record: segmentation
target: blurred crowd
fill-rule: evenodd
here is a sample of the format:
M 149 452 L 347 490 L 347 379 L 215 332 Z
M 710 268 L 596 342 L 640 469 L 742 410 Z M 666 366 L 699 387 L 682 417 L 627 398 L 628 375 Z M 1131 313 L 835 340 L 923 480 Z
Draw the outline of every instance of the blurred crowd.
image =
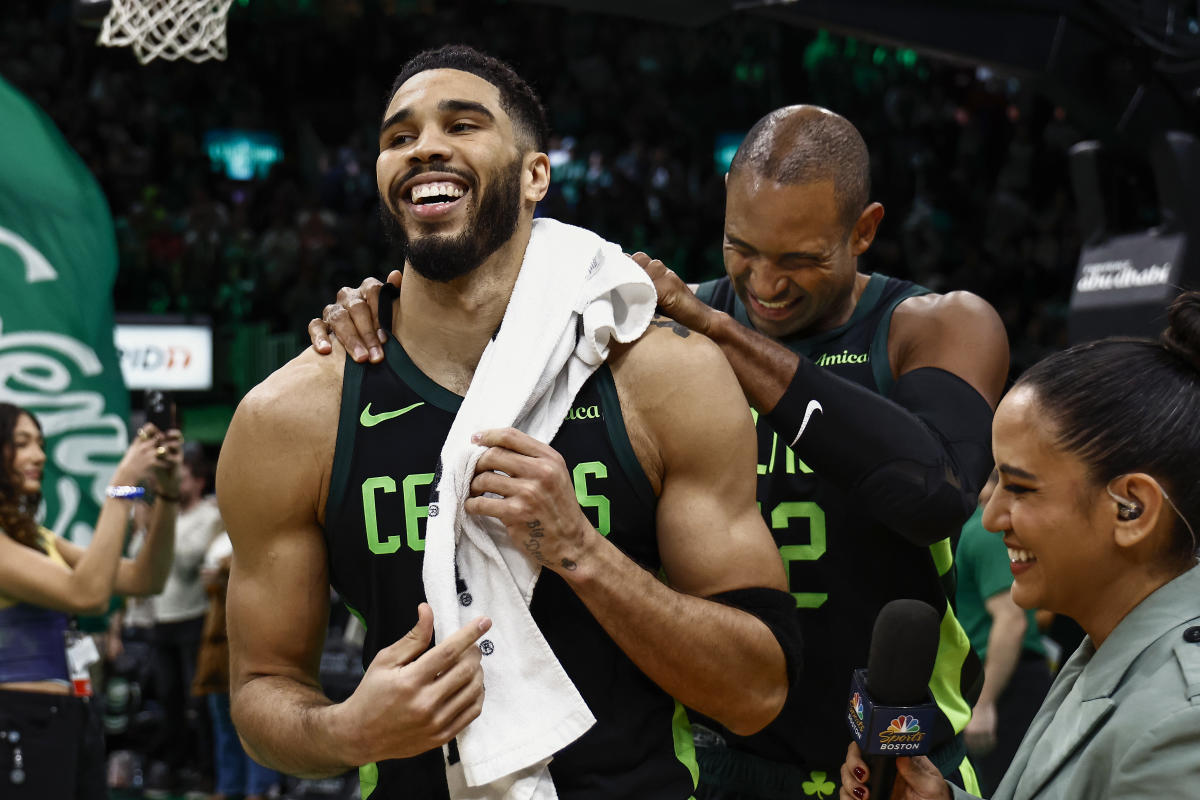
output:
M 740 14 L 700 27 L 682 28 L 511 2 L 346 2 L 325 4 L 273 2 L 235 4 L 229 24 L 229 58 L 226 62 L 137 64 L 129 50 L 95 47 L 96 31 L 76 24 L 68 0 L 8 0 L 0 26 L 0 73 L 43 108 L 99 179 L 115 219 L 121 256 L 114 301 L 118 311 L 210 316 L 218 331 L 253 321 L 298 334 L 342 286 L 399 266 L 380 223 L 374 174 L 378 120 L 395 71 L 415 50 L 460 40 L 510 61 L 540 91 L 550 111 L 552 188 L 539 213 L 592 228 L 630 252 L 645 249 L 694 282 L 722 274 L 719 238 L 724 191 L 720 144 L 738 138 L 763 112 L 789 103 L 816 103 L 840 112 L 859 127 L 872 153 L 873 196 L 888 213 L 862 268 L 921 282 L 933 290 L 969 289 L 997 307 L 1008 329 L 1014 374 L 1065 342 L 1067 298 L 1080 246 L 1066 164 L 1068 148 L 1083 136 L 1060 107 L 1016 79 L 875 44 Z M 185 459 L 188 487 L 180 521 L 195 513 L 195 531 L 180 531 L 175 574 L 182 584 L 147 607 L 129 606 L 113 625 L 107 688 L 111 783 L 120 789 L 213 787 L 214 753 L 237 751 L 228 720 L 227 674 L 206 685 L 200 644 L 224 636 L 212 628 L 228 567 L 228 540 L 209 498 L 207 465 Z M 203 140 L 214 129 L 261 131 L 278 136 L 285 157 L 263 176 L 236 181 L 214 167 Z M 330 696 L 349 691 L 361 670 L 343 612 L 335 617 L 324 665 Z M 283 780 L 262 774 L 246 786 L 251 796 Z
M 115 294 L 118 312 L 208 314 L 218 326 L 266 320 L 274 331 L 300 331 L 340 287 L 397 265 L 379 223 L 374 172 L 377 122 L 395 70 L 411 52 L 438 42 L 465 41 L 511 61 L 542 94 L 550 111 L 554 186 L 539 213 L 591 227 L 627 249 L 651 251 L 692 281 L 720 275 L 720 242 L 713 235 L 723 214 L 723 169 L 715 155 L 718 137 L 739 137 L 762 112 L 787 103 L 812 102 L 837 110 L 859 126 L 872 152 L 873 195 L 888 212 L 864 267 L 942 288 L 972 289 L 994 303 L 1007 323 L 1016 370 L 1063 341 L 1066 303 L 1079 246 L 1066 167 L 1066 150 L 1082 136 L 1061 109 L 1023 83 L 970 66 L 933 61 L 909 51 L 792 27 L 750 15 L 733 15 L 701 27 L 683 28 L 512 2 L 342 3 L 303 14 L 287 3 L 235 4 L 229 21 L 227 62 L 138 64 L 128 50 L 95 47 L 95 32 L 73 22 L 70 3 L 16 0 L 0 24 L 0 72 L 46 110 L 102 183 L 116 220 L 122 261 Z M 266 131 L 279 137 L 285 157 L 262 178 L 234 181 L 213 167 L 203 141 L 212 129 Z
M 104 726 L 107 752 L 107 780 L 113 800 L 193 797 L 211 800 L 257 800 L 282 796 L 296 800 L 322 797 L 348 799 L 357 785 L 355 774 L 323 782 L 308 782 L 282 775 L 253 761 L 243 750 L 231 720 L 229 654 L 225 617 L 225 600 L 233 549 L 212 492 L 213 465 L 198 442 L 188 442 L 183 449 L 174 551 L 170 571 L 162 591 L 146 597 L 115 597 L 106 629 L 97 636 L 103 657 L 93 673 Z M 350 617 L 335 597 L 331 597 L 331 624 L 320 674 L 331 697 L 342 699 L 351 692 L 361 676 L 361 628 L 347 627 Z M 132 552 L 140 550 L 149 512 L 146 505 L 134 508 Z

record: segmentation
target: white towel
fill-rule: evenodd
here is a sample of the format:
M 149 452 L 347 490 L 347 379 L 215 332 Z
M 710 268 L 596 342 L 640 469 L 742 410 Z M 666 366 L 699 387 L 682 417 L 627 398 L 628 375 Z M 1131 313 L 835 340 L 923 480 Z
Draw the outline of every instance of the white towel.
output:
M 452 799 L 542 800 L 557 797 L 547 767 L 553 754 L 585 733 L 596 721 L 527 610 L 541 568 L 511 541 L 503 525 L 493 518 L 469 516 L 463 509 L 477 460 L 485 449 L 468 441 L 473 432 L 512 425 L 544 443 L 553 439 L 580 387 L 608 355 L 610 341 L 631 342 L 645 331 L 653 315 L 657 296 L 649 277 L 616 246 L 591 232 L 548 219 L 534 220 L 530 241 L 498 335 L 486 348 L 443 447 L 437 494 L 429 509 L 423 572 L 426 596 L 433 610 L 436 640 L 442 641 L 477 615 L 488 615 L 494 623 L 482 642 L 485 698 L 481 715 L 458 735 L 459 763 L 446 765 Z M 456 590 L 455 563 L 469 590 L 470 606 L 462 606 Z

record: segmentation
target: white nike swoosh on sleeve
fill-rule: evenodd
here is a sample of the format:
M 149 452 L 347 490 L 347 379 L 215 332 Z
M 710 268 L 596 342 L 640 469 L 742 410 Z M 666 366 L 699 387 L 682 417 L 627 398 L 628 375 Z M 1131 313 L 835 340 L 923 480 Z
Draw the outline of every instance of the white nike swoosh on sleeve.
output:
M 802 423 L 795 437 L 792 441 L 789 446 L 793 448 L 804 432 L 811 418 L 814 411 L 823 413 L 823 408 L 819 402 L 815 399 L 809 401 Z

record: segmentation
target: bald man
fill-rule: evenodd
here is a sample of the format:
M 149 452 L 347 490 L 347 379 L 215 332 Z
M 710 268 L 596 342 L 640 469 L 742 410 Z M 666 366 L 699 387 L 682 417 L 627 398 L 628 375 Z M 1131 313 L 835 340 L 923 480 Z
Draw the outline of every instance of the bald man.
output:
M 805 634 L 805 674 L 774 723 L 758 735 L 738 738 L 717 727 L 724 744 L 700 750 L 702 777 L 711 798 L 768 798 L 773 786 L 799 783 L 805 796 L 828 796 L 850 736 L 844 716 L 851 670 L 866 666 L 873 619 L 885 603 L 902 596 L 923 599 L 943 614 L 937 664 L 930 687 L 942 713 L 933 733 L 935 761 L 946 775 L 974 786 L 961 738 L 981 677 L 980 666 L 946 598 L 953 593 L 953 544 L 990 469 L 990 419 L 1007 377 L 1008 347 L 1003 325 L 991 305 L 968 292 L 933 293 L 908 281 L 858 271 L 858 258 L 869 249 L 885 212 L 881 204 L 870 201 L 869 155 L 862 137 L 848 120 L 821 107 L 795 106 L 775 110 L 756 123 L 737 152 L 729 170 L 723 248 L 727 276 L 691 289 L 661 263 L 637 256 L 656 282 L 661 310 L 677 321 L 707 335 L 721 347 L 755 410 L 759 441 L 758 500 L 781 552 Z
M 882 606 L 896 598 L 920 598 L 942 613 L 941 638 L 931 689 L 942 713 L 932 734 L 934 760 L 946 776 L 970 790 L 977 788 L 961 737 L 982 680 L 981 666 L 947 600 L 954 590 L 953 547 L 991 467 L 990 421 L 1008 372 L 1008 344 L 1001 321 L 989 303 L 965 291 L 936 294 L 907 281 L 858 271 L 858 260 L 871 246 L 885 209 L 870 199 L 869 154 L 860 133 L 848 120 L 822 107 L 790 106 L 771 112 L 754 125 L 734 157 L 728 176 L 723 248 L 727 277 L 690 287 L 659 261 L 635 255 L 654 280 L 662 312 L 719 344 L 754 409 L 759 444 L 757 500 L 780 550 L 805 636 L 803 679 L 791 688 L 784 709 L 772 724 L 756 735 L 742 738 L 707 720 L 713 734 L 697 736 L 701 774 L 697 800 L 744 800 L 833 796 L 850 736 L 844 714 L 851 671 L 866 665 L 872 626 Z M 379 282 L 368 279 L 359 290 L 348 290 L 309 329 L 318 351 L 329 324 L 358 361 L 377 344 L 354 330 L 375 331 L 367 313 Z

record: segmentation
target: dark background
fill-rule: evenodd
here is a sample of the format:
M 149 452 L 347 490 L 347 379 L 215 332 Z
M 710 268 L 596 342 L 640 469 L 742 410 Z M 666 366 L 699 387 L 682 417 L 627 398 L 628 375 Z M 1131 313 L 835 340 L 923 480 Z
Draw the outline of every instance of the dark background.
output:
M 1090 136 L 1123 143 L 1135 154 L 1144 142 L 1118 127 L 1137 82 L 1136 66 L 1126 65 L 1126 83 L 1089 72 L 1087 80 L 1109 80 L 1108 105 L 1085 92 L 1075 54 L 1043 69 L 1036 35 L 1015 55 L 987 51 L 988 65 L 934 44 L 850 29 L 820 3 L 808 4 L 821 19 L 788 19 L 792 10 L 722 11 L 723 3 L 642 3 L 671 23 L 537 3 L 398 0 L 236 0 L 229 17 L 227 61 L 137 63 L 129 49 L 96 47 L 96 29 L 78 25 L 70 0 L 6 0 L 0 31 L 0 73 L 46 110 L 102 183 L 117 223 L 121 265 L 114 296 L 117 311 L 208 317 L 217 335 L 215 389 L 181 399 L 200 417 L 215 409 L 214 429 L 190 433 L 210 440 L 224 431 L 219 422 L 247 388 L 304 345 L 303 329 L 340 287 L 397 267 L 380 230 L 374 174 L 378 122 L 394 75 L 413 52 L 448 42 L 468 43 L 508 61 L 541 93 L 554 130 L 552 191 L 539 212 L 592 228 L 631 251 L 644 248 L 693 281 L 719 275 L 723 182 L 714 154 L 720 136 L 741 135 L 763 113 L 787 103 L 820 103 L 846 116 L 860 128 L 872 153 L 873 198 L 885 204 L 886 218 L 861 267 L 915 280 L 935 290 L 969 289 L 996 305 L 1009 331 L 1015 372 L 1064 342 L 1067 303 L 1081 243 L 1066 156 L 1071 145 Z M 265 178 L 237 182 L 216 171 L 204 148 L 204 133 L 225 127 L 278 135 L 285 155 Z M 1135 160 L 1113 179 L 1114 219 L 1130 229 L 1155 225 L 1158 213 L 1145 169 Z M 932 39 L 950 31 L 935 3 L 914 3 L 909 22 Z M 1019 13 L 994 7 L 983 32 L 1005 42 L 1002 21 L 1020 21 Z M 955 40 L 960 52 L 992 40 L 968 31 Z

